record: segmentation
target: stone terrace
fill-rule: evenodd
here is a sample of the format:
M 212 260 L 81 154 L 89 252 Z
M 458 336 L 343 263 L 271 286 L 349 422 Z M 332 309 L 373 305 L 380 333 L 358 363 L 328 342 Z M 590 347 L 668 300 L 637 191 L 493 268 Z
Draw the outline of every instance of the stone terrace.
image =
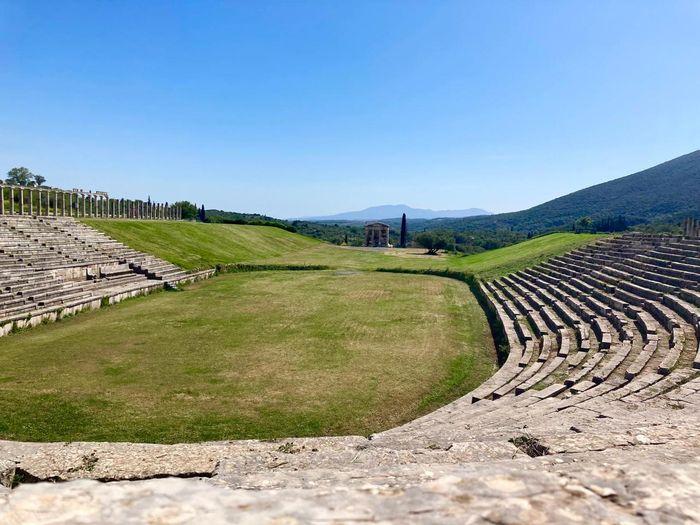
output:
M 700 241 L 674 237 L 628 235 L 604 240 L 495 281 L 482 283 L 483 299 L 493 315 L 496 336 L 510 347 L 508 358 L 496 374 L 470 394 L 409 424 L 368 437 L 361 436 L 167 445 L 88 443 L 0 443 L 0 467 L 6 486 L 19 481 L 19 487 L 0 496 L 0 522 L 79 523 L 287 522 L 591 523 L 700 523 Z M 49 485 L 38 481 L 69 481 Z
M 99 308 L 103 301 L 118 302 L 124 298 L 148 293 L 165 285 L 189 281 L 210 275 L 212 271 L 188 274 L 179 267 L 157 258 L 131 249 L 103 234 L 69 217 L 5 216 L 0 217 L 0 335 L 5 335 L 12 330 L 36 325 L 46 320 L 53 320 L 86 309 Z

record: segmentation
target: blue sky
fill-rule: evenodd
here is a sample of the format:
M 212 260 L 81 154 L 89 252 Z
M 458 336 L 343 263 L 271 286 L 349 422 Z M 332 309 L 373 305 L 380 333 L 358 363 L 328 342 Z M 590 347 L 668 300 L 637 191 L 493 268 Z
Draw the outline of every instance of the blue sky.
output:
M 116 195 L 172 200 L 184 198 L 216 208 L 265 213 L 280 217 L 326 214 L 390 202 L 437 209 L 479 207 L 497 212 L 521 209 L 586 186 L 622 176 L 700 148 L 700 1 L 585 1 L 443 2 L 439 1 L 191 2 L 0 2 L 0 171 L 22 164 L 45 176 L 53 186 L 102 189 Z

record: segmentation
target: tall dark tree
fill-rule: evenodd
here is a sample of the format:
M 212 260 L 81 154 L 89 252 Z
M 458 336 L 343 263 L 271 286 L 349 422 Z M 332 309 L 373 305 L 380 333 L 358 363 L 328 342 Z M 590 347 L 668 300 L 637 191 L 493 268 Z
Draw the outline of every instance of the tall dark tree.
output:
M 199 219 L 201 222 L 205 222 L 206 220 L 206 214 L 204 204 L 202 204 L 199 213 Z
M 406 214 L 403 212 L 402 217 L 400 235 L 399 247 L 406 248 L 407 242 L 407 221 Z

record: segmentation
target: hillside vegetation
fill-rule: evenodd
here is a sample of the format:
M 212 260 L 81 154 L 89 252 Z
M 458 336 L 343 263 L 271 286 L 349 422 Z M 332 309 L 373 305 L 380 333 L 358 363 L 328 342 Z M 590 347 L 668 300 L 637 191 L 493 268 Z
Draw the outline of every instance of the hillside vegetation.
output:
M 464 231 L 509 228 L 522 232 L 539 232 L 560 228 L 569 228 L 573 221 L 585 216 L 597 219 L 623 215 L 632 224 L 660 221 L 677 223 L 687 216 L 700 216 L 700 150 L 699 150 L 631 175 L 583 189 L 523 211 L 462 219 L 438 219 L 430 222 L 434 228 L 443 228 Z
M 114 238 L 135 249 L 150 253 L 187 269 L 212 267 L 217 264 L 234 263 L 288 255 L 319 244 L 316 240 L 288 232 L 275 227 L 225 224 L 213 224 L 189 222 L 121 220 L 81 219 L 87 224 L 104 232 Z

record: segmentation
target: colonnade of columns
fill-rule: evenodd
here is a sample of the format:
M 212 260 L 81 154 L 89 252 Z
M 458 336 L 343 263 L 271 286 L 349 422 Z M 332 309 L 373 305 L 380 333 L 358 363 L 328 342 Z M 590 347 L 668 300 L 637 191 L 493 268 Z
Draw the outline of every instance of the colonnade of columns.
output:
M 140 200 L 120 199 L 111 198 L 105 193 L 97 193 L 22 186 L 0 185 L 0 215 L 68 216 L 73 217 L 118 218 L 152 219 L 157 220 L 178 220 L 182 218 L 182 210 L 180 206 Z
M 695 219 L 689 217 L 684 220 L 682 225 L 683 229 L 683 233 L 685 237 L 700 238 L 700 220 Z

